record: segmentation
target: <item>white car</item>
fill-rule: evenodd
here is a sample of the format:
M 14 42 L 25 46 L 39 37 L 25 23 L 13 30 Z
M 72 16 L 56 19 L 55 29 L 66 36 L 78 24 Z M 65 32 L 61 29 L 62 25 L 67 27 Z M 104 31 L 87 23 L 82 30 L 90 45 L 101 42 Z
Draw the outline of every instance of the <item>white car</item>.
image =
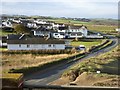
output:
M 79 49 L 81 50 L 85 50 L 86 49 L 84 45 L 79 45 Z
M 59 33 L 53 33 L 53 37 L 56 38 L 64 38 L 64 36 Z

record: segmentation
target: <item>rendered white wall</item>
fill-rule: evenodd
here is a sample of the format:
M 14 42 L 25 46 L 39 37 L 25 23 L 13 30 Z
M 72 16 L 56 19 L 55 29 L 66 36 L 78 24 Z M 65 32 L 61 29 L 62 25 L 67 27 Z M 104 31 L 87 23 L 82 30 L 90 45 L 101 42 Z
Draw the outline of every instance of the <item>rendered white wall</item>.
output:
M 30 44 L 30 47 L 27 47 L 27 44 L 21 44 L 21 47 L 19 47 L 19 44 L 8 44 L 8 50 L 36 50 L 49 49 L 65 49 L 65 45 L 63 44 L 54 44 L 54 47 L 53 44 L 40 44 L 42 45 L 38 44 Z M 51 45 L 51 47 L 48 46 Z

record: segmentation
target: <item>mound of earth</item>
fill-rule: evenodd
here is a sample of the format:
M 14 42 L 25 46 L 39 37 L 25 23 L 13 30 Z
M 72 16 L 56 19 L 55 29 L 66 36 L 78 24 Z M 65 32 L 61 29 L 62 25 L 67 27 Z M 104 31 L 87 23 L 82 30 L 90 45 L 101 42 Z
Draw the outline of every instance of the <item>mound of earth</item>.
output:
M 119 81 L 120 83 L 120 78 L 119 78 L 115 76 L 100 74 L 90 73 L 84 72 L 76 78 L 75 81 L 72 81 L 68 78 L 70 77 L 62 77 L 59 79 L 50 83 L 50 85 L 70 85 L 71 83 L 75 84 L 79 86 L 116 86 L 117 88 L 118 84 L 120 87 Z

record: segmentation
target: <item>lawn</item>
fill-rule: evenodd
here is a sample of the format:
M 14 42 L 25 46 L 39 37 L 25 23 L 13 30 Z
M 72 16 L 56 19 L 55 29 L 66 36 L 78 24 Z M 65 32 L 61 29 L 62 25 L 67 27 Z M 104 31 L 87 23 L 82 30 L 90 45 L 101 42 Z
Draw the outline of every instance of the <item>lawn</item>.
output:
M 9 34 L 15 34 L 15 33 L 2 31 L 0 28 L 0 36 L 7 36 Z
M 77 47 L 75 46 L 83 45 L 87 48 L 91 48 L 89 47 L 97 45 L 103 42 L 101 41 L 103 40 L 95 40 L 87 42 L 85 41 L 73 41 L 72 40 L 71 45 Z
M 84 24 L 87 25 L 91 25 L 93 23 L 91 22 L 86 22 L 74 20 L 70 20 L 66 19 L 68 20 L 64 19 L 48 19 L 46 20 L 57 22 L 55 23 L 59 23 L 72 24 L 76 24 L 80 25 Z
M 0 48 L 0 51 L 6 51 L 8 49 L 6 48 Z

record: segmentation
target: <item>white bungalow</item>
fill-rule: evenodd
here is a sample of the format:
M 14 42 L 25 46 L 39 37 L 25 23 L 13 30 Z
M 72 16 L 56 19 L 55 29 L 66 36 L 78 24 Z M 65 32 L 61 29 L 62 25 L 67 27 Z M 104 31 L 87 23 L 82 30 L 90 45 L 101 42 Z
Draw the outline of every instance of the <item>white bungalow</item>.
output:
M 120 32 L 120 28 L 117 28 L 116 31 L 119 32 Z
M 55 49 L 60 50 L 64 50 L 65 48 L 65 42 L 60 40 L 52 39 L 45 40 L 44 38 L 26 38 L 28 39 L 23 39 L 13 40 L 9 40 L 7 41 L 8 47 L 7 45 L 8 50 L 52 50 L 50 49 L 54 50 Z
M 84 25 L 80 26 L 69 26 L 69 28 L 68 32 L 73 33 L 82 33 L 83 36 L 87 36 L 88 31 L 86 26 L 82 26 Z
M 7 37 L 6 36 L 2 36 L 1 38 L 0 36 L 0 47 L 7 47 L 7 43 L 6 40 L 7 42 Z
M 54 33 L 51 35 L 55 38 L 61 39 L 64 38 L 64 35 L 62 35 L 59 33 Z
M 2 22 L 2 26 L 8 27 L 12 27 L 12 23 L 8 21 L 4 21 L 6 22 Z
M 13 19 L 13 22 L 17 23 L 21 23 L 20 19 Z
M 40 20 L 34 20 L 35 23 L 40 24 L 46 24 L 46 21 Z
M 27 23 L 27 27 L 32 28 L 37 28 L 37 27 L 36 23 Z

